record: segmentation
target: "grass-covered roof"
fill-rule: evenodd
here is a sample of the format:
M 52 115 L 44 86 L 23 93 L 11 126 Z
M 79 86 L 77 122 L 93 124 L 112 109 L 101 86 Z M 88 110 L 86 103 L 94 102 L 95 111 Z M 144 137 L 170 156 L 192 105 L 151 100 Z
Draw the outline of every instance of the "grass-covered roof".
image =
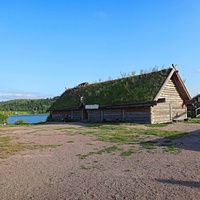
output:
M 93 104 L 106 105 L 112 105 L 130 103 L 137 103 L 141 102 L 152 101 L 158 92 L 172 69 L 164 69 L 159 71 L 158 71 L 140 75 L 134 76 L 113 80 L 97 83 L 87 85 L 83 87 L 78 87 L 75 89 L 72 88 L 65 91 L 51 107 L 50 110 L 69 109 L 74 107 L 78 107 L 80 104 L 80 96 L 84 96 L 84 103 L 87 105 Z

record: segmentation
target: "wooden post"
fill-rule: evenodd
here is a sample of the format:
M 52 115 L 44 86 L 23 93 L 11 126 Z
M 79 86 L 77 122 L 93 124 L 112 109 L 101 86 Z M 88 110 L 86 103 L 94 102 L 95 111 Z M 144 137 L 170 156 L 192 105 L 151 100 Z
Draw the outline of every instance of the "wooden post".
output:
M 173 117 L 172 114 L 172 105 L 173 104 L 169 103 L 169 108 L 170 116 L 170 120 L 171 122 Z
M 103 118 L 103 109 L 101 109 L 100 112 L 100 119 L 102 122 Z
M 125 119 L 125 109 L 123 107 L 122 112 L 122 121 L 126 120 Z
M 71 118 L 73 121 L 73 109 L 71 112 Z

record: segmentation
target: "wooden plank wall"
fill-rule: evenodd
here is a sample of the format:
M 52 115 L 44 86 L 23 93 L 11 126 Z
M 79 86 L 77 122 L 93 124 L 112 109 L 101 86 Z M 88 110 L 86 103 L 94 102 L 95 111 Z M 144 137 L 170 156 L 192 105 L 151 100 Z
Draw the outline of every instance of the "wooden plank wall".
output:
M 104 109 L 106 110 L 102 110 L 102 112 L 101 116 L 102 120 L 111 121 L 123 121 L 122 118 L 122 109 Z
M 139 107 L 135 108 L 127 108 L 111 109 L 93 110 L 88 110 L 88 119 L 92 121 L 123 121 L 139 123 L 150 123 L 150 108 L 148 107 Z
M 82 110 L 74 110 L 76 111 L 72 111 L 72 115 L 71 119 L 75 120 L 76 121 L 81 121 L 82 119 Z
M 102 121 L 101 116 L 101 110 L 87 110 L 88 114 L 88 120 L 93 121 L 99 121 L 97 122 Z
M 70 120 L 71 118 L 71 111 L 53 111 L 52 114 L 52 118 L 55 120 L 62 120 L 67 114 Z
M 52 111 L 51 115 L 52 113 L 52 119 L 57 120 L 62 120 L 63 116 L 62 118 L 63 114 L 63 112 L 57 111 Z
M 150 107 L 139 107 L 135 108 L 126 108 L 124 114 L 124 121 L 127 121 L 137 123 L 150 123 Z
M 183 106 L 183 101 L 172 79 L 171 80 L 170 79 L 161 93 L 159 98 L 165 98 L 166 100 L 166 102 L 162 103 L 158 103 L 156 106 L 152 107 L 151 112 L 151 123 L 161 123 L 170 122 L 173 120 L 182 120 L 186 118 L 187 118 L 187 108 L 184 104 Z

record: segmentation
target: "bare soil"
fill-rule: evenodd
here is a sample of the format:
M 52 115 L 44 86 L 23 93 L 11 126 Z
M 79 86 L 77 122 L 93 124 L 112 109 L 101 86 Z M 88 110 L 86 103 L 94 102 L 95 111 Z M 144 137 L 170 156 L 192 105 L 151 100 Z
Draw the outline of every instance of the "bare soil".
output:
M 11 143 L 26 144 L 32 144 L 47 145 L 47 148 L 29 149 L 25 149 L 5 158 L 0 158 L 0 200 L 24 200 L 28 199 L 45 200 L 87 200 L 92 199 L 97 200 L 125 199 L 129 200 L 133 199 L 144 200 L 142 199 L 155 200 L 165 199 L 168 200 L 196 200 L 200 199 L 200 124 L 192 124 L 180 123 L 170 124 L 165 127 L 158 127 L 158 129 L 188 132 L 188 136 L 176 141 L 175 146 L 181 149 L 181 153 L 175 154 L 168 152 L 163 152 L 161 146 L 151 150 L 144 149 L 129 156 L 120 156 L 120 151 L 115 151 L 111 153 L 91 154 L 84 159 L 80 159 L 80 155 L 113 146 L 110 142 L 96 141 L 94 136 L 88 134 L 84 135 L 71 135 L 67 132 L 73 133 L 73 130 L 83 130 L 85 124 L 77 123 L 67 123 L 63 124 L 51 124 L 30 126 L 8 127 L 0 127 L 0 136 L 11 136 Z M 127 148 L 127 144 L 119 144 L 118 147 Z M 141 125 L 137 127 L 146 129 L 147 127 Z

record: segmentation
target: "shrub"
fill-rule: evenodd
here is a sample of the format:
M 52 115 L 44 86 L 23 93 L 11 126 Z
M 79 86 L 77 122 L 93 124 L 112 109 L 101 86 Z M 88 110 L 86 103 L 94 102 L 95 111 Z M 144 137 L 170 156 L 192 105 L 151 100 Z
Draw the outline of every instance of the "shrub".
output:
M 17 122 L 16 120 L 14 124 L 17 125 L 22 125 L 27 124 L 27 122 L 23 120 L 17 120 Z
M 9 116 L 10 115 L 6 112 L 0 112 L 0 124 L 5 124 L 6 123 L 7 125 L 7 119 Z
M 196 117 L 196 113 L 195 110 L 188 110 L 187 115 L 187 116 L 191 118 L 195 118 Z
M 54 119 L 52 119 L 52 114 L 50 113 L 46 120 L 48 122 L 50 122 Z

